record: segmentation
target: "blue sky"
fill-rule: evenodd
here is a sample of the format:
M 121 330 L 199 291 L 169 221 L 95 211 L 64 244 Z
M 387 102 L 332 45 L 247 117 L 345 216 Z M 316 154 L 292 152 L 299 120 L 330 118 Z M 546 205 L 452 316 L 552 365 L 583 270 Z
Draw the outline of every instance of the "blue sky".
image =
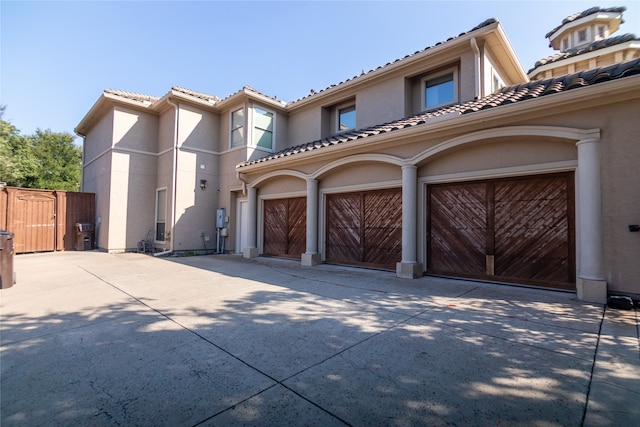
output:
M 594 6 L 625 6 L 624 23 L 618 33 L 640 33 L 640 4 L 637 0 L 611 1 L 356 1 L 352 2 L 308 1 L 237 1 L 233 2 L 213 1 L 177 2 L 171 1 L 70 1 L 0 1 L 0 105 L 6 106 L 4 117 L 27 136 L 38 128 L 71 133 L 105 89 L 115 89 L 162 97 L 174 85 L 225 98 L 246 85 L 289 102 L 307 95 L 311 89 L 319 90 L 469 30 L 486 19 L 494 17 L 500 20 L 525 70 L 529 70 L 537 60 L 553 54 L 544 36 L 567 16 Z

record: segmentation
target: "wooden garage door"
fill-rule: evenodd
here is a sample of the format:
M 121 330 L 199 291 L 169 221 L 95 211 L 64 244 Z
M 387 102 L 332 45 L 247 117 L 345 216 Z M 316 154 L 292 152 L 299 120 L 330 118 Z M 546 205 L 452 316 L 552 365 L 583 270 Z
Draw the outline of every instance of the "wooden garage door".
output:
M 400 189 L 328 195 L 326 211 L 327 222 L 326 245 L 326 261 L 332 263 L 360 265 L 394 270 L 397 262 L 401 260 L 402 237 L 401 218 L 402 195 Z
M 264 200 L 264 244 L 263 253 L 266 255 L 296 258 L 300 258 L 306 250 L 306 197 L 297 198 L 270 200 Z
M 428 192 L 428 269 L 430 273 L 480 278 L 570 289 L 574 288 L 575 279 L 574 214 L 573 173 L 430 186 Z

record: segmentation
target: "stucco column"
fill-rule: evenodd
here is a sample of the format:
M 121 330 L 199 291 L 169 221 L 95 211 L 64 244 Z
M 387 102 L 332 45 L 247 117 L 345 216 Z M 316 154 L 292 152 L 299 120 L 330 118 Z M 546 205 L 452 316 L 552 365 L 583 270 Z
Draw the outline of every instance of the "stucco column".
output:
M 318 181 L 314 179 L 307 179 L 307 186 L 306 213 L 306 251 L 302 256 L 301 264 L 307 266 L 311 266 L 318 265 L 321 260 L 318 251 L 318 241 L 317 237 L 318 233 Z
M 423 268 L 422 264 L 417 262 L 417 166 L 413 165 L 404 165 L 402 168 L 402 261 L 396 264 L 396 269 L 397 277 L 406 278 L 416 278 L 423 276 Z
M 601 202 L 600 153 L 600 139 L 588 139 L 577 142 L 578 154 L 577 189 L 577 227 L 578 255 L 578 267 L 576 284 L 578 298 L 585 301 L 601 303 L 606 303 L 607 295 L 607 284 L 604 278 L 602 217 Z
M 248 199 L 247 206 L 248 214 L 247 223 L 247 247 L 243 249 L 243 258 L 254 258 L 258 256 L 257 239 L 257 189 L 252 186 L 247 186 L 247 193 Z

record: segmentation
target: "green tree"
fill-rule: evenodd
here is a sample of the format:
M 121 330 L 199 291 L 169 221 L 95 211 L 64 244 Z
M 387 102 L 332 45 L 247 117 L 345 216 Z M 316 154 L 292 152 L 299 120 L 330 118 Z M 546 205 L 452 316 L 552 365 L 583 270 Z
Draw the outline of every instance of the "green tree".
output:
M 82 150 L 73 144 L 74 138 L 70 133 L 56 133 L 49 130 L 43 131 L 38 129 L 33 137 L 33 149 L 38 165 L 38 176 L 36 187 L 46 189 L 52 189 L 72 191 L 79 191 L 81 178 L 82 164 Z
M 19 187 L 75 191 L 79 191 L 80 187 L 82 164 L 82 149 L 74 145 L 74 137 L 68 133 L 56 133 L 49 130 L 43 131 L 39 129 L 31 136 L 22 136 L 12 124 L 2 119 L 6 107 L 0 106 L 0 181 L 5 181 L 7 185 Z

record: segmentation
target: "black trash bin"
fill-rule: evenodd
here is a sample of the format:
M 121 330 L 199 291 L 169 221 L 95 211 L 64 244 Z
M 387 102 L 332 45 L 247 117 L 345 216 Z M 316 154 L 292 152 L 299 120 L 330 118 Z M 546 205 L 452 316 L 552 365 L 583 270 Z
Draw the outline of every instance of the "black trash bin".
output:
M 83 251 L 92 250 L 94 246 L 94 237 L 95 229 L 93 223 L 76 223 L 77 238 L 76 243 L 76 250 Z
M 14 233 L 0 230 L 0 289 L 10 288 L 16 281 L 13 265 L 14 251 Z

